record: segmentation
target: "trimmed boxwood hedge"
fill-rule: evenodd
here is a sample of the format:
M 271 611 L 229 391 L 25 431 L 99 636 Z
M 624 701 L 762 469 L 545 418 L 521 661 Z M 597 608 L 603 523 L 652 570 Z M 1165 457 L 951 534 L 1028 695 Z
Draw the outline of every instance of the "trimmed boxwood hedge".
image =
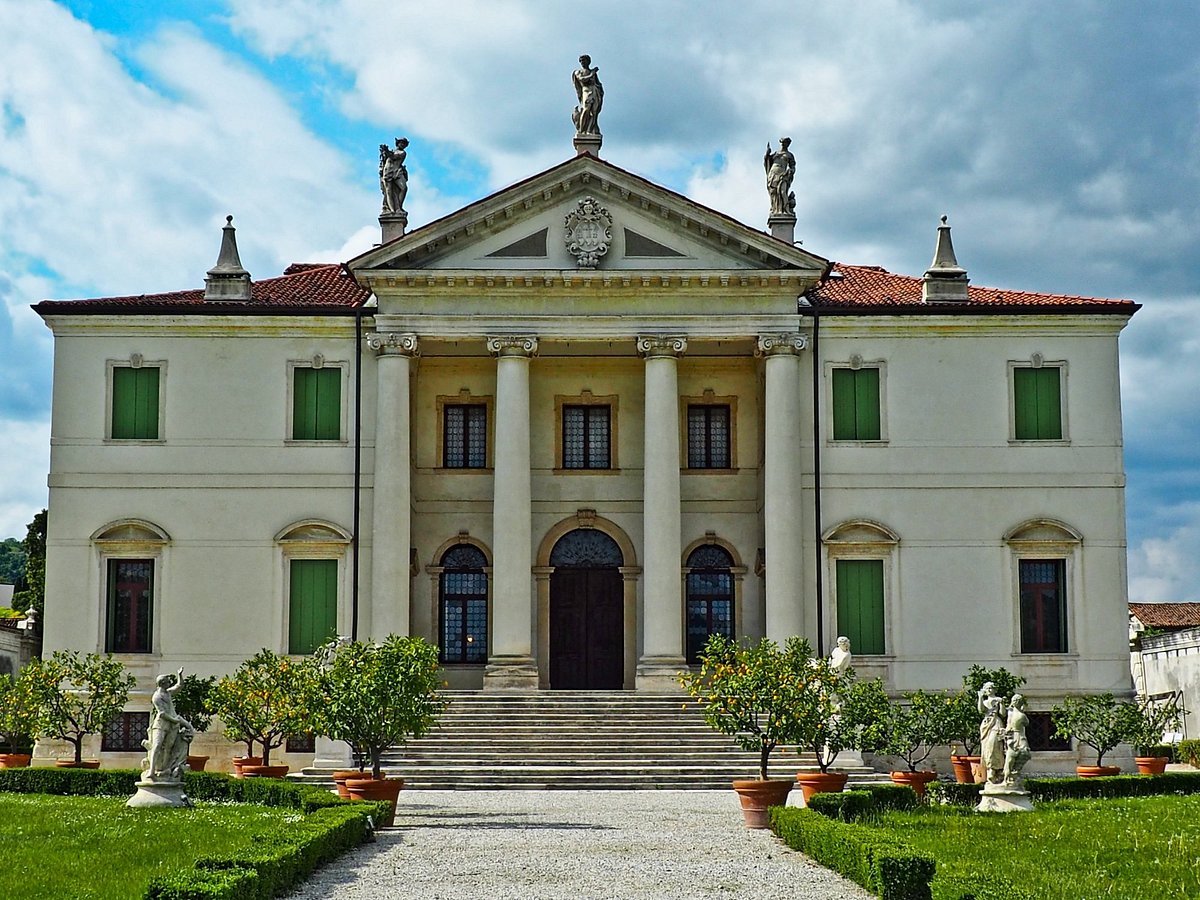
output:
M 1124 775 L 1088 778 L 1031 778 L 1026 780 L 1026 788 L 1035 802 L 1046 802 L 1068 799 L 1113 798 L 1175 794 L 1200 794 L 1200 772 L 1169 772 L 1157 776 Z M 978 803 L 982 785 L 939 782 L 928 786 L 936 801 L 953 805 L 974 806 Z
M 819 793 L 810 798 L 806 804 L 808 808 L 829 818 L 844 821 L 852 821 L 861 818 L 877 808 L 870 792 L 859 790 L 842 792 Z
M 248 803 L 298 809 L 305 817 L 283 828 L 257 835 L 248 848 L 232 853 L 198 859 L 193 868 L 153 878 L 144 897 L 150 900 L 267 900 L 280 894 L 308 876 L 318 867 L 368 839 L 373 829 L 372 819 L 382 818 L 389 804 L 346 801 L 319 787 L 271 779 L 235 779 L 221 773 L 186 773 L 184 781 L 187 794 L 195 800 Z M 48 768 L 0 769 L 0 792 L 33 793 L 79 796 L 133 796 L 140 773 L 135 770 L 93 770 Z
M 929 900 L 936 867 L 934 859 L 880 833 L 860 825 L 830 819 L 812 810 L 792 807 L 773 807 L 770 811 L 771 828 L 784 843 L 861 885 L 886 900 Z

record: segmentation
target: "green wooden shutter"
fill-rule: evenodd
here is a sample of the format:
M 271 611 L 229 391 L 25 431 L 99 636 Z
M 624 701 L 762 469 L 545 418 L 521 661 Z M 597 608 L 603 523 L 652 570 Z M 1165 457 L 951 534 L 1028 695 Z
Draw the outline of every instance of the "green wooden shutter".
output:
M 337 559 L 297 559 L 290 562 L 289 654 L 309 654 L 322 644 L 336 635 L 337 591 Z
M 838 634 L 850 638 L 852 652 L 859 654 L 881 654 L 885 653 L 883 594 L 883 560 L 836 560 L 837 624 Z
M 853 370 L 845 368 L 835 368 L 832 373 L 833 377 L 833 406 L 834 440 L 855 440 L 857 435 L 855 379 Z
M 115 439 L 157 440 L 159 433 L 159 367 L 141 367 L 119 366 L 112 369 L 112 410 L 111 437 Z
M 1014 435 L 1017 440 L 1060 440 L 1062 435 L 1061 398 L 1061 369 L 1056 366 L 1047 366 L 1036 369 L 1027 367 L 1014 369 Z
M 855 370 L 847 368 L 836 368 L 832 370 L 833 380 L 833 406 L 834 440 L 881 440 L 880 392 L 879 368 L 866 368 Z
M 339 440 L 340 436 L 341 369 L 336 367 L 316 369 L 309 367 L 295 367 L 294 372 L 293 397 L 293 440 Z

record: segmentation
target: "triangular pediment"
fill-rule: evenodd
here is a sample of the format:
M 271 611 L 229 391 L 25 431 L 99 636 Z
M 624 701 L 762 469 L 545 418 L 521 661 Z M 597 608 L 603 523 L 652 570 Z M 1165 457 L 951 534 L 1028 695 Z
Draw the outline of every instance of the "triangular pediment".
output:
M 556 271 L 604 272 L 657 270 L 723 272 L 790 271 L 801 278 L 819 278 L 829 266 L 827 261 L 597 158 L 584 154 L 507 188 L 351 260 L 348 266 L 357 273 L 424 270 L 471 271 Z

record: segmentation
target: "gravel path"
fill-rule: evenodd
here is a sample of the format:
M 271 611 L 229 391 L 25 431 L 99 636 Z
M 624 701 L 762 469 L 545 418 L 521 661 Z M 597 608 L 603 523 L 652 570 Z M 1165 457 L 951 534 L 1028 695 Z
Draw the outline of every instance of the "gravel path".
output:
M 776 900 L 870 900 L 871 894 L 780 843 L 770 832 L 745 829 L 733 791 L 536 792 L 532 791 L 474 792 L 415 791 L 401 794 L 395 828 L 378 833 L 377 839 L 326 867 L 288 897 L 344 900 L 419 897 L 423 900 L 461 900 L 465 898 L 570 898 L 772 898 Z

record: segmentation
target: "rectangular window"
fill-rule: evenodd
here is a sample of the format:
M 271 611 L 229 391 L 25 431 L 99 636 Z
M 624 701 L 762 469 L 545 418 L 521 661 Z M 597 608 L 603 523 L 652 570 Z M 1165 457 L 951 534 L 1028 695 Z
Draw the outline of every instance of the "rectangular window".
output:
M 487 420 L 487 404 L 448 404 L 443 407 L 443 467 L 448 468 L 486 468 Z
M 1016 440 L 1061 440 L 1063 435 L 1061 401 L 1061 368 L 1057 366 L 1043 366 L 1039 368 L 1021 367 L 1013 368 L 1014 425 L 1014 436 Z
M 150 653 L 154 561 L 150 559 L 111 559 L 107 561 L 106 620 L 106 653 Z
M 1047 712 L 1029 712 L 1026 736 L 1031 750 L 1040 751 L 1071 751 L 1071 739 L 1056 736 L 1051 714 Z
M 289 654 L 309 655 L 322 644 L 336 636 L 337 590 L 338 562 L 334 559 L 291 559 L 290 568 Z
M 315 734 L 311 732 L 308 732 L 289 736 L 286 740 L 285 745 L 285 751 L 288 753 L 307 754 L 316 752 L 315 739 Z
M 838 559 L 836 565 L 837 632 L 849 638 L 853 654 L 868 655 L 885 653 L 884 624 L 884 560 Z
M 562 409 L 562 469 L 610 469 L 610 407 L 606 405 L 564 405 Z
M 877 441 L 881 439 L 880 386 L 880 368 L 833 368 L 832 375 L 833 438 L 837 441 Z
M 292 440 L 311 441 L 339 440 L 341 436 L 341 369 L 337 367 L 325 367 L 319 368 L 296 366 L 293 370 L 293 403 Z
M 110 435 L 113 440 L 159 440 L 159 393 L 160 371 L 157 366 L 145 366 L 137 368 L 130 366 L 113 366 L 112 371 L 112 412 Z
M 106 723 L 102 731 L 101 752 L 144 752 L 143 740 L 148 740 L 148 733 L 150 716 L 149 712 L 122 712 L 115 718 Z
M 687 442 L 688 468 L 726 469 L 731 467 L 731 432 L 730 427 L 731 411 L 729 405 L 689 405 L 687 409 Z
M 1065 586 L 1066 563 L 1064 559 L 1019 559 L 1021 653 L 1067 653 L 1066 591 Z

